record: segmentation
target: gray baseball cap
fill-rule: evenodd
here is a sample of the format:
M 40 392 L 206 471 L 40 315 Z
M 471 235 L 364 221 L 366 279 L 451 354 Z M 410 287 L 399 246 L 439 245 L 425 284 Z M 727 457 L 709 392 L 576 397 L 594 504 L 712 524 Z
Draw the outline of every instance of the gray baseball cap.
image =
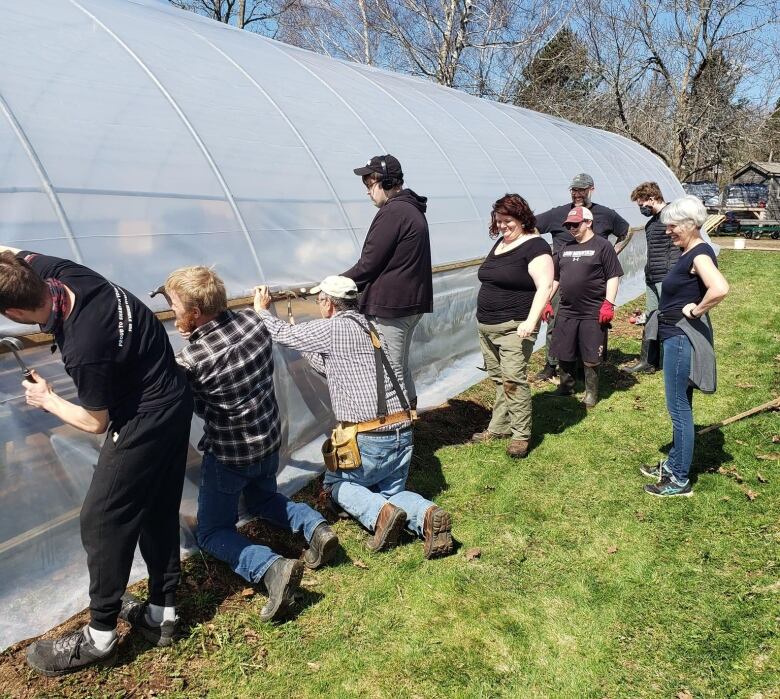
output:
M 589 174 L 585 173 L 580 173 L 574 177 L 570 186 L 570 189 L 585 189 L 589 188 L 594 187 L 594 180 Z

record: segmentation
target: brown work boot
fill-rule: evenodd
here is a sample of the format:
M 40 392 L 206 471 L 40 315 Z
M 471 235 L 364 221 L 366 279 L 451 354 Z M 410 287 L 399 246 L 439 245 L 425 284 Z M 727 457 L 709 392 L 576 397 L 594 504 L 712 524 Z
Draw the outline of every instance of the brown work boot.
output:
M 367 546 L 370 550 L 376 552 L 392 548 L 398 544 L 398 540 L 407 520 L 407 513 L 402 509 L 393 505 L 388 502 L 380 510 L 375 526 L 374 536 L 368 541 Z
M 529 450 L 529 440 L 512 439 L 509 443 L 506 450 L 508 455 L 513 458 L 523 458 L 527 457 Z
M 483 443 L 499 439 L 505 439 L 510 437 L 510 434 L 500 434 L 494 433 L 486 429 L 485 431 L 474 433 L 470 439 L 471 443 Z
M 423 526 L 424 554 L 426 559 L 446 556 L 452 553 L 453 547 L 453 542 L 451 534 L 451 517 L 450 513 L 433 504 L 425 513 Z

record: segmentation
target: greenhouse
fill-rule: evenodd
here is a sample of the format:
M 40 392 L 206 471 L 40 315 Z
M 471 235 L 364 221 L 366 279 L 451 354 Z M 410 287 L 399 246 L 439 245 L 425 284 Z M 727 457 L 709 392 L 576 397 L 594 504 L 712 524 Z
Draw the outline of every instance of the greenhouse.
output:
M 161 296 L 148 297 L 175 267 L 191 264 L 214 265 L 234 299 L 246 297 L 257 283 L 277 289 L 299 289 L 350 267 L 360 254 L 362 241 L 375 211 L 353 169 L 380 152 L 400 158 L 408 186 L 427 197 L 434 269 L 435 310 L 417 328 L 412 360 L 423 407 L 437 404 L 481 378 L 475 321 L 476 263 L 491 247 L 487 232 L 492 202 L 506 192 L 520 192 L 537 212 L 569 201 L 568 185 L 576 173 L 589 172 L 596 181 L 595 201 L 615 209 L 635 227 L 645 223 L 628 195 L 641 180 L 656 180 L 668 199 L 684 194 L 678 180 L 653 154 L 625 138 L 507 105 L 491 102 L 414 78 L 327 58 L 192 15 L 155 0 L 51 0 L 5 6 L 0 42 L 0 244 L 79 260 L 146 300 L 156 312 L 167 308 Z M 12 354 L 0 354 L 0 405 L 2 440 L 0 468 L 0 648 L 45 630 L 88 604 L 86 559 L 80 544 L 78 514 L 101 441 L 25 404 L 19 369 Z M 296 354 L 279 352 L 276 381 L 284 428 L 281 479 L 288 494 L 320 472 L 319 441 L 331 417 L 325 386 Z M 59 359 L 30 328 L 0 318 L 2 336 L 21 336 L 28 347 L 21 355 L 66 397 L 76 395 Z M 184 547 L 192 548 L 191 525 L 196 509 L 199 456 L 195 448 L 201 426 L 193 421 L 190 462 L 181 513 Z M 625 271 L 619 302 L 643 292 L 644 238 L 638 233 L 621 257 Z M 297 320 L 317 314 L 315 303 L 295 299 Z M 175 349 L 183 342 L 169 323 L 169 334 Z

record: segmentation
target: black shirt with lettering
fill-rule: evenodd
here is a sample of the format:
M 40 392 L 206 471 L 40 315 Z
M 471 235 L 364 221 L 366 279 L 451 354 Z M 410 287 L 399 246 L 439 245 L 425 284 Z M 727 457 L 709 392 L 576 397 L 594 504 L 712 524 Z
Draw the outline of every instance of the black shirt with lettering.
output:
M 575 242 L 565 246 L 554 256 L 555 270 L 555 279 L 560 282 L 559 290 L 560 296 L 559 314 L 563 317 L 583 319 L 598 319 L 600 308 L 606 297 L 607 279 L 623 276 L 623 270 L 612 245 L 603 238 L 596 235 L 582 245 Z
M 537 222 L 536 226 L 541 234 L 550 233 L 552 238 L 552 248 L 554 253 L 559 251 L 562 247 L 574 241 L 573 236 L 563 228 L 563 224 L 574 204 L 565 204 L 535 215 Z M 629 223 L 611 208 L 592 202 L 589 208 L 593 216 L 592 229 L 596 235 L 607 239 L 610 234 L 614 235 L 619 242 L 625 239 L 629 230 Z
M 477 303 L 477 321 L 484 324 L 497 324 L 514 320 L 519 321 L 527 320 L 536 290 L 534 282 L 528 271 L 528 266 L 532 260 L 541 255 L 550 255 L 550 249 L 545 240 L 540 237 L 532 237 L 510 251 L 498 255 L 494 254 L 501 240 L 496 243 L 479 268 L 478 277 L 481 283 Z
M 661 288 L 661 296 L 659 306 L 659 314 L 675 320 L 679 320 L 683 308 L 690 303 L 699 304 L 706 293 L 707 289 L 700 276 L 692 272 L 694 259 L 701 254 L 710 258 L 717 268 L 717 258 L 713 249 L 708 243 L 704 242 L 695 246 L 687 252 L 682 254 L 663 280 Z M 661 322 L 659 326 L 659 339 L 664 340 L 671 336 L 684 334 L 683 330 L 672 324 Z
M 183 372 L 177 365 L 164 327 L 151 310 L 131 293 L 107 280 L 92 270 L 69 260 L 22 251 L 19 256 L 25 258 L 40 277 L 57 279 L 74 292 L 75 302 L 70 314 L 56 333 L 55 340 L 61 352 L 66 370 L 75 383 L 81 405 L 90 411 L 108 410 L 111 422 L 125 422 L 138 413 L 160 409 L 180 399 L 188 389 Z

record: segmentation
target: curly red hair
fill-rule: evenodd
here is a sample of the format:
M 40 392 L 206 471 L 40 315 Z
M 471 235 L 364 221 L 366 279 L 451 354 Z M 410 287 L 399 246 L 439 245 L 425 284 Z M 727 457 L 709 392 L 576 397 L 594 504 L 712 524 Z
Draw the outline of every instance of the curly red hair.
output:
M 491 222 L 489 228 L 489 233 L 491 238 L 496 238 L 499 233 L 495 215 L 499 214 L 512 217 L 518 221 L 526 232 L 532 232 L 536 226 L 536 218 L 526 200 L 518 194 L 506 194 L 494 203 L 491 214 Z

